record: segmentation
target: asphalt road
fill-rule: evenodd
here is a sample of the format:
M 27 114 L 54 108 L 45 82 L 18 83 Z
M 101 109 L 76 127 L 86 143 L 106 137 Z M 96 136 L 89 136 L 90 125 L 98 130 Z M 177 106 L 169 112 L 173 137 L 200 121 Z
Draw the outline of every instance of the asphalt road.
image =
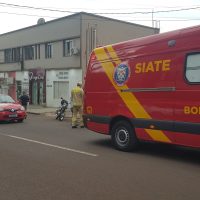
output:
M 191 149 L 158 144 L 142 144 L 139 151 L 128 153 L 120 152 L 111 147 L 110 137 L 94 133 L 84 129 L 71 129 L 69 120 L 61 122 L 47 116 L 30 114 L 24 123 L 0 123 L 0 200 L 196 200 L 200 198 L 200 150 Z

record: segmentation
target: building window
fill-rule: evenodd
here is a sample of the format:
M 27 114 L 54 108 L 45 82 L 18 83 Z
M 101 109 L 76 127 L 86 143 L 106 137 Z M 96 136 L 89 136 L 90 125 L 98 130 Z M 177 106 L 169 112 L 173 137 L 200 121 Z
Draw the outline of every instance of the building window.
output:
M 45 46 L 45 58 L 52 58 L 52 43 L 46 43 Z
M 38 44 L 38 59 L 40 59 L 40 44 Z
M 24 47 L 24 59 L 27 60 L 33 60 L 34 58 L 35 46 L 31 45 L 32 46 L 28 46 Z
M 64 40 L 63 43 L 63 55 L 66 56 L 72 56 L 72 52 L 71 54 L 72 51 L 71 51 L 73 47 L 73 41 L 71 40 Z
M 12 51 L 12 61 L 15 62 L 19 62 L 20 60 L 20 47 L 16 48 L 13 48 Z
M 40 44 L 35 44 L 34 47 L 35 52 L 34 53 L 34 59 L 37 59 L 35 60 L 40 59 Z
M 187 80 L 191 83 L 200 83 L 200 53 L 194 53 L 196 54 L 192 54 L 187 56 L 186 65 L 186 76 Z
M 7 49 L 4 50 L 4 57 L 5 63 L 18 62 L 20 62 L 22 59 L 27 60 L 40 59 L 40 46 L 39 44 L 37 45 L 33 45 L 22 47 L 13 48 Z
M 4 53 L 5 57 L 5 62 L 8 63 L 15 62 L 19 62 L 20 58 L 20 50 L 21 48 L 19 47 L 17 48 L 15 48 L 5 49 Z
M 5 54 L 5 62 L 8 63 L 12 62 L 12 49 L 5 49 L 4 53 L 5 52 L 4 56 Z

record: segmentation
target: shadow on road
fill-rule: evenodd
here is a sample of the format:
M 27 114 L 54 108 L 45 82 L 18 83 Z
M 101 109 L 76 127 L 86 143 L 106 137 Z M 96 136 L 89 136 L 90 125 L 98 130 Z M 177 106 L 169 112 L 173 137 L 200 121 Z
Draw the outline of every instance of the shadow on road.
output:
M 163 159 L 175 160 L 181 162 L 190 162 L 194 164 L 200 165 L 200 149 L 198 149 L 186 147 L 172 145 L 159 143 L 154 143 L 142 142 L 140 145 L 138 150 L 133 152 L 126 152 L 124 153 L 131 155 L 129 154 L 146 155 L 156 157 L 160 157 Z M 104 148 L 111 149 L 114 151 L 116 151 L 112 145 L 111 142 L 110 138 L 105 138 L 107 139 L 102 139 L 96 140 L 92 142 L 92 145 L 96 145 L 100 146 Z
M 104 148 L 113 149 L 110 137 L 108 137 L 104 139 L 100 139 L 92 141 L 93 146 L 94 145 L 97 145 L 103 147 Z
M 18 123 L 17 124 L 23 123 L 16 120 L 12 120 L 10 121 L 0 121 L 0 125 L 14 124 Z
M 191 163 L 196 164 L 200 165 L 200 149 L 191 148 L 187 147 L 178 146 L 167 144 L 155 143 L 157 144 L 151 143 L 142 143 L 138 152 L 136 153 L 152 156 L 161 157 L 167 159 L 174 160 L 182 162 L 193 162 Z

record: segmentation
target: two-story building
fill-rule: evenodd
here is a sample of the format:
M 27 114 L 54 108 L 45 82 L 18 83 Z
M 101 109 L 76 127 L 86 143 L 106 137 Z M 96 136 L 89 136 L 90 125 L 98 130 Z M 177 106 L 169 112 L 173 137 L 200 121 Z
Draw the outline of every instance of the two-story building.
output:
M 159 33 L 159 29 L 140 25 L 117 20 L 83 12 L 78 13 L 47 22 L 43 19 L 39 19 L 36 25 L 17 30 L 0 35 L 0 93 L 7 93 L 15 99 L 17 99 L 24 89 L 30 96 L 31 104 L 40 104 L 54 107 L 59 104 L 61 96 L 68 100 L 70 99 L 70 92 L 77 82 L 82 82 L 86 68 L 90 53 L 95 47 L 109 44 L 131 39 Z

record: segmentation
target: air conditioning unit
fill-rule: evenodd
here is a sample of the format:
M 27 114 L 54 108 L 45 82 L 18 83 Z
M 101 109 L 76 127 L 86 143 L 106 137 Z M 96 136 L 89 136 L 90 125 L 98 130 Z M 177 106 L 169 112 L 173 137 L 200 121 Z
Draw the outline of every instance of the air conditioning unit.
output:
M 79 55 L 80 51 L 78 48 L 72 48 L 71 50 L 71 54 L 74 55 Z

